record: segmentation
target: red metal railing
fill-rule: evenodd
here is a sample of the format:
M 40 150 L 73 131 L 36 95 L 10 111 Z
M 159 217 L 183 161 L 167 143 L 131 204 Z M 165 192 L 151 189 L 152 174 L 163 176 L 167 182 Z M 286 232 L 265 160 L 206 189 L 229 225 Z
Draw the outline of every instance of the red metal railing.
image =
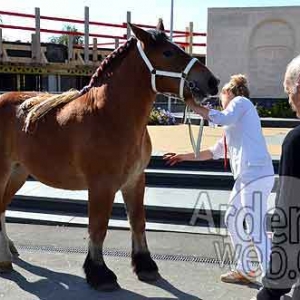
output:
M 41 28 L 40 31 L 46 33 L 60 34 L 64 34 L 78 36 L 84 36 L 84 34 L 83 32 L 75 31 L 69 31 L 57 30 Z M 19 26 L 10 25 L 0 24 L 0 28 L 15 29 L 29 31 L 33 31 L 37 30 L 33 27 Z M 124 36 L 109 35 L 101 34 L 95 34 L 91 33 L 88 35 L 92 37 L 107 38 L 113 38 L 126 39 L 126 37 Z
M 41 15 L 40 18 L 41 20 L 56 21 L 72 23 L 81 24 L 85 24 L 85 20 L 80 20 L 71 18 L 67 18 L 47 16 Z M 64 34 L 76 36 L 83 36 L 86 34 L 84 32 L 72 31 L 59 30 L 43 28 L 40 28 L 40 32 L 56 34 Z M 172 32 L 174 33 L 173 38 L 187 38 L 191 35 L 194 37 L 206 37 L 206 33 L 195 32 L 189 33 L 191 32 L 175 30 Z M 89 25 L 98 26 L 126 29 L 127 27 L 127 23 L 118 24 L 101 22 L 89 21 Z M 35 19 L 37 17 L 33 14 L 29 14 L 9 11 L 0 11 L 0 15 L 4 16 L 5 15 L 16 17 L 27 18 Z M 119 39 L 124 40 L 127 38 L 126 34 L 122 35 L 114 35 L 93 33 L 89 33 L 90 37 L 100 38 Z M 0 23 L 0 28 L 1 28 L 30 31 L 35 32 L 36 28 L 32 27 L 16 25 L 12 25 L 4 24 Z M 134 24 L 143 28 L 153 29 L 156 26 L 144 24 Z M 190 43 L 177 40 L 174 42 L 182 46 L 190 46 Z M 206 43 L 197 43 L 193 42 L 192 44 L 193 46 L 206 47 Z M 113 43 L 101 43 L 108 45 Z M 170 32 L 170 30 L 166 30 L 166 32 Z

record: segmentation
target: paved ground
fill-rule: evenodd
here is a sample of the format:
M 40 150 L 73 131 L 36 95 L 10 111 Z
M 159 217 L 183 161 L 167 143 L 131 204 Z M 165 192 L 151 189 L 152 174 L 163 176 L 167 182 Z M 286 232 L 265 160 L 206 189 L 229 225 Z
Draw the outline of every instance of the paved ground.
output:
M 222 239 L 218 236 L 207 236 L 187 234 L 148 232 L 148 240 L 151 250 L 160 269 L 162 279 L 155 284 L 147 284 L 138 281 L 131 270 L 129 257 L 130 253 L 130 235 L 128 231 L 110 230 L 105 243 L 106 254 L 105 258 L 108 265 L 117 275 L 122 289 L 112 293 L 103 293 L 92 290 L 86 283 L 82 269 L 82 264 L 86 254 L 87 236 L 87 231 L 83 228 L 55 227 L 32 225 L 26 225 L 8 224 L 8 231 L 10 236 L 15 242 L 22 256 L 14 261 L 14 272 L 10 274 L 0 274 L 0 298 L 7 300 L 14 300 L 18 299 L 27 300 L 41 299 L 46 300 L 102 299 L 113 300 L 136 300 L 145 299 L 160 300 L 164 299 L 213 300 L 219 299 L 230 300 L 249 300 L 257 291 L 260 285 L 239 285 L 225 284 L 218 281 L 221 273 L 228 270 L 228 266 L 221 268 L 219 264 L 201 260 L 213 253 L 212 248 L 213 241 L 222 243 Z M 294 300 L 299 300 L 299 294 L 294 293 Z
M 173 126 L 148 126 L 149 132 L 151 137 L 154 153 L 158 153 L 173 152 L 179 153 L 192 152 L 191 144 L 190 144 L 187 125 L 177 125 Z M 289 128 L 263 128 L 263 133 L 266 139 L 268 146 L 269 151 L 274 158 L 278 158 L 281 153 L 281 145 L 283 140 L 286 135 L 291 129 Z M 222 135 L 223 131 L 220 127 L 216 128 L 206 127 L 204 129 L 202 146 L 201 148 L 203 149 L 213 145 Z M 192 126 L 195 137 L 198 133 L 198 126 Z
M 0 297 L 9 300 L 20 299 L 24 300 L 47 299 L 63 300 L 72 299 L 151 299 L 155 300 L 164 299 L 204 299 L 208 300 L 219 299 L 250 299 L 256 292 L 258 286 L 245 286 L 227 285 L 219 282 L 219 275 L 229 267 L 222 269 L 216 264 L 197 262 L 186 262 L 178 259 L 170 259 L 170 254 L 188 257 L 196 256 L 203 257 L 202 249 L 212 244 L 212 240 L 203 239 L 199 236 L 184 234 L 148 233 L 149 244 L 159 266 L 163 279 L 153 285 L 139 282 L 131 271 L 130 260 L 126 255 L 129 251 L 130 240 L 128 231 L 109 231 L 105 249 L 117 249 L 116 253 L 112 252 L 106 256 L 107 263 L 117 274 L 122 290 L 112 293 L 102 293 L 91 290 L 86 284 L 82 270 L 82 265 L 85 255 L 85 249 L 87 242 L 87 236 L 86 229 L 80 228 L 50 227 L 46 226 L 9 224 L 9 233 L 19 247 L 21 256 L 15 260 L 14 273 L 0 276 Z M 123 258 L 118 256 L 117 252 L 123 254 Z

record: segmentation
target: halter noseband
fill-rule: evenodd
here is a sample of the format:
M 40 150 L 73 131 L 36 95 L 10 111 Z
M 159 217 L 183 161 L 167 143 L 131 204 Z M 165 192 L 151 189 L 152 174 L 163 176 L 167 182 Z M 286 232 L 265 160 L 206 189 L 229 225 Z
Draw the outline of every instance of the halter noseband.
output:
M 186 79 L 188 75 L 188 74 L 193 66 L 198 60 L 197 58 L 192 58 L 185 68 L 183 72 L 179 73 L 180 72 L 173 72 L 160 70 L 156 70 L 152 65 L 150 61 L 146 55 L 143 49 L 140 41 L 138 39 L 137 43 L 137 47 L 141 56 L 143 60 L 147 66 L 151 74 L 151 82 L 152 88 L 155 93 L 160 93 L 157 91 L 156 84 L 156 76 L 163 76 L 167 77 L 178 78 L 180 79 L 179 88 L 179 96 L 182 100 L 184 97 L 183 95 L 185 82 L 187 82 L 188 86 L 192 93 L 193 89 L 197 89 L 196 84 L 192 81 L 187 81 Z

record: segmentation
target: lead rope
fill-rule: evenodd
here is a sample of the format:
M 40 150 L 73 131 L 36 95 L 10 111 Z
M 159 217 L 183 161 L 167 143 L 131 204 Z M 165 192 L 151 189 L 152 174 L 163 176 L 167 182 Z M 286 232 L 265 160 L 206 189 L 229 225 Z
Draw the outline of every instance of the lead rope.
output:
M 196 142 L 192 131 L 191 122 L 190 108 L 187 105 L 185 109 L 184 120 L 184 124 L 188 124 L 189 135 L 191 144 L 194 152 L 195 158 L 198 159 L 200 158 L 200 152 L 202 139 L 204 126 L 204 120 L 201 116 L 201 121 L 200 121 L 197 139 L 197 142 Z
M 225 172 L 227 170 L 228 156 L 228 149 L 226 137 L 225 132 L 223 137 L 224 149 L 224 168 Z

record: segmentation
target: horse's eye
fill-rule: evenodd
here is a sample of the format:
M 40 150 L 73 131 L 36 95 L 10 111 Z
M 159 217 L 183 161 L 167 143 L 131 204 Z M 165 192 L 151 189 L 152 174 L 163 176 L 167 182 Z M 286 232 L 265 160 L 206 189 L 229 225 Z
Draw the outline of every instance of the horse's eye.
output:
M 173 52 L 169 50 L 167 50 L 163 52 L 163 54 L 165 57 L 169 57 L 173 56 Z

